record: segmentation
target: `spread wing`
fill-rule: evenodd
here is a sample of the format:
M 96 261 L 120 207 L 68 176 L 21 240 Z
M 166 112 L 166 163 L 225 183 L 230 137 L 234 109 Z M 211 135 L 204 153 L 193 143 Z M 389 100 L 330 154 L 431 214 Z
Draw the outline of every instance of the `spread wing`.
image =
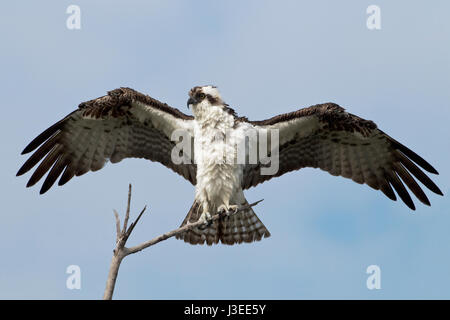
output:
M 248 188 L 288 172 L 306 167 L 320 168 L 336 176 L 343 176 L 361 184 L 365 183 L 374 189 L 380 190 L 389 198 L 395 201 L 396 197 L 393 188 L 406 205 L 414 211 L 415 206 L 404 184 L 410 189 L 419 200 L 425 204 L 430 205 L 429 200 L 417 182 L 415 178 L 433 192 L 442 195 L 442 193 L 436 185 L 418 166 L 433 174 L 439 174 L 428 162 L 411 150 L 377 128 L 375 123 L 361 118 L 346 112 L 342 107 L 332 103 L 326 103 L 299 110 L 291 113 L 279 115 L 267 120 L 259 121 L 247 121 L 256 128 L 273 129 L 279 129 L 279 171 L 274 175 L 261 175 L 261 164 L 245 165 L 242 185 L 244 189 Z
M 161 163 L 196 185 L 196 167 L 193 161 L 189 161 L 194 155 L 182 155 L 190 159 L 182 162 L 187 164 L 176 164 L 171 161 L 171 152 L 176 142 L 171 141 L 171 134 L 176 129 L 183 129 L 193 132 L 193 118 L 150 97 L 128 88 L 120 88 L 111 91 L 105 96 L 85 102 L 80 104 L 78 109 L 74 111 L 50 127 L 39 135 L 23 150 L 22 155 L 34 151 L 16 175 L 22 175 L 31 169 L 41 161 L 28 182 L 27 187 L 34 185 L 49 171 L 39 193 L 45 193 L 61 175 L 58 185 L 66 184 L 72 177 L 81 175 L 89 171 L 95 171 L 101 169 L 109 159 L 113 164 L 125 158 L 143 158 Z

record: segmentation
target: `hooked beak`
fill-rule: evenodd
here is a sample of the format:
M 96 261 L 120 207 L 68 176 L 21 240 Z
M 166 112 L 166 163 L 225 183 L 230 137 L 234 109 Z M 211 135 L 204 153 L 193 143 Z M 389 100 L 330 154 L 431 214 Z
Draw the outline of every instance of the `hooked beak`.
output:
M 187 102 L 187 107 L 189 110 L 189 106 L 195 104 L 197 102 L 194 98 L 190 97 Z

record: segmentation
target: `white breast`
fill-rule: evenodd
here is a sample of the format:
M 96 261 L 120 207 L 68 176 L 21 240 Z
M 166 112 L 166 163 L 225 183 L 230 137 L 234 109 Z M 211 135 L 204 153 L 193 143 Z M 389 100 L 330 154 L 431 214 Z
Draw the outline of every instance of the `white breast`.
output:
M 208 109 L 208 114 L 204 114 L 201 121 L 197 121 L 194 129 L 195 153 L 195 158 L 197 166 L 197 174 L 196 199 L 208 203 L 211 210 L 215 210 L 219 206 L 223 204 L 228 205 L 237 191 L 241 191 L 242 166 L 236 164 L 235 158 L 236 154 L 235 144 L 236 140 L 239 136 L 237 129 L 233 129 L 234 123 L 234 117 L 218 107 L 213 106 Z

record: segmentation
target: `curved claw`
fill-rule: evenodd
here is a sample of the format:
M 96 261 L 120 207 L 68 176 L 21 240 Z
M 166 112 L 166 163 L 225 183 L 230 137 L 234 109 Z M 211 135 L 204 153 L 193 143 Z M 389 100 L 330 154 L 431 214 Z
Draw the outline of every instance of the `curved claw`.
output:
M 205 223 L 197 228 L 201 229 L 199 230 L 204 230 L 212 225 L 211 216 L 208 211 L 204 213 L 203 212 L 199 219 L 200 220 L 201 220 Z
M 222 216 L 228 216 L 232 214 L 236 214 L 238 210 L 238 205 L 228 205 L 230 206 L 221 205 L 218 209 L 218 214 Z

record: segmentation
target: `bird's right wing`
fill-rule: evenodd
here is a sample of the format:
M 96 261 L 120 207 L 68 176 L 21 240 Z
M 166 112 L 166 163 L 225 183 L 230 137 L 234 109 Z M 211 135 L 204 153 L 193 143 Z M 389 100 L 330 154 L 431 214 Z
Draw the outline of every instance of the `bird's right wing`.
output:
M 78 109 L 74 111 L 50 127 L 39 135 L 23 150 L 22 155 L 38 149 L 28 159 L 18 171 L 17 176 L 25 173 L 42 161 L 33 173 L 26 187 L 34 185 L 50 170 L 39 193 L 45 193 L 61 175 L 58 185 L 63 185 L 74 176 L 78 176 L 90 171 L 95 171 L 101 169 L 109 159 L 113 164 L 125 158 L 142 158 L 159 162 L 182 176 L 193 184 L 196 185 L 196 166 L 193 161 L 193 155 L 182 154 L 184 160 L 181 164 L 177 164 L 172 161 L 171 154 L 176 142 L 171 140 L 172 133 L 178 129 L 185 130 L 193 138 L 193 117 L 186 115 L 178 110 L 129 88 L 120 88 L 111 91 L 105 96 L 85 102 L 80 104 Z

